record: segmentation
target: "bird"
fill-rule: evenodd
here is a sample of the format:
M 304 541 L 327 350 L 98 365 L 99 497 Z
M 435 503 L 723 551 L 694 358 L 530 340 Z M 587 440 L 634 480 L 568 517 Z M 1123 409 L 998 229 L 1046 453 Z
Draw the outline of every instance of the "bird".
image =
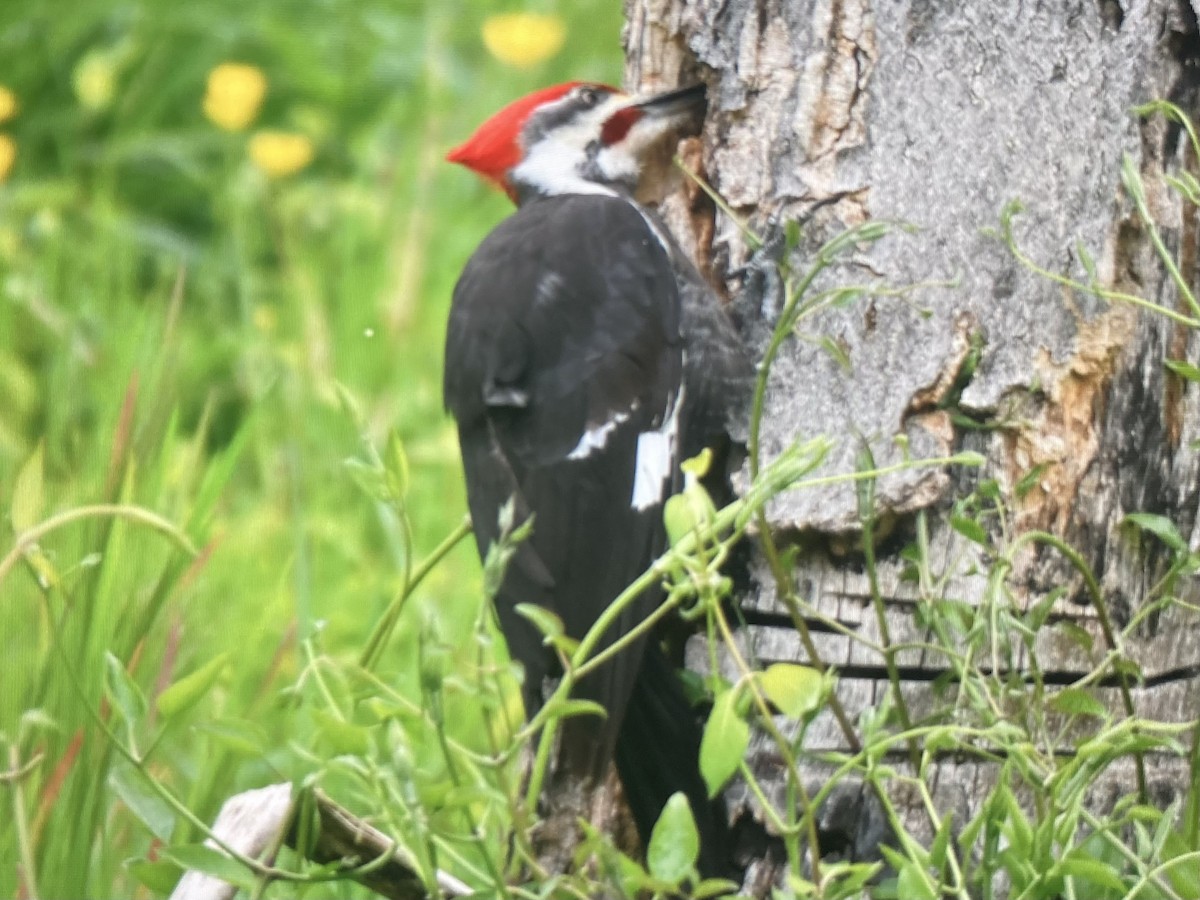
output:
M 500 510 L 509 502 L 517 520 L 533 519 L 531 536 L 516 548 L 493 598 L 510 655 L 524 667 L 523 697 L 530 716 L 543 702 L 543 683 L 558 673 L 557 661 L 535 626 L 517 611 L 518 604 L 535 604 L 557 614 L 568 637 L 583 638 L 601 612 L 666 549 L 662 505 L 681 485 L 680 463 L 705 447 L 724 443 L 753 373 L 736 328 L 711 289 L 658 217 L 636 198 L 664 150 L 702 119 L 706 103 L 704 85 L 634 97 L 602 83 L 571 82 L 540 89 L 505 106 L 446 156 L 503 190 L 518 208 L 486 236 L 467 262 L 453 291 L 445 344 L 444 401 L 457 426 L 469 508 L 481 557 L 501 537 Z M 699 872 L 707 877 L 729 872 L 728 824 L 722 798 L 710 799 L 697 763 L 701 731 L 669 658 L 656 639 L 642 637 L 576 684 L 573 696 L 597 702 L 608 715 L 570 717 L 562 723 L 558 760 L 579 783 L 596 787 L 614 762 L 643 845 L 668 798 L 678 790 L 687 796 L 700 836 Z M 600 650 L 627 634 L 662 602 L 661 587 L 644 590 L 604 637 Z

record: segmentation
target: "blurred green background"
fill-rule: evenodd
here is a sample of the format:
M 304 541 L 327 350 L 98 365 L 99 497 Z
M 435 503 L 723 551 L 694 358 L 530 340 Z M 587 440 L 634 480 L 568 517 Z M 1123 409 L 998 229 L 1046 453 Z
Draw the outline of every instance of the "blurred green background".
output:
M 286 698 L 310 651 L 353 660 L 398 588 L 405 564 L 421 559 L 461 521 L 465 510 L 454 433 L 439 400 L 443 330 L 454 279 L 472 248 L 509 209 L 505 199 L 441 158 L 493 110 L 530 89 L 565 79 L 620 80 L 620 4 L 598 0 L 513 4 L 320 0 L 203 0 L 199 3 L 5 0 L 0 13 L 0 560 L 0 708 L 0 896 L 151 896 L 169 884 L 170 867 L 153 870 L 154 848 L 188 831 L 117 758 L 102 729 L 123 724 L 110 701 L 125 677 L 148 703 L 125 737 L 157 740 L 148 770 L 205 820 L 234 791 L 305 772 L 271 751 L 312 737 Z M 417 690 L 417 636 L 433 633 L 453 654 L 475 625 L 481 590 L 475 549 L 466 541 L 416 591 L 377 670 L 399 691 Z M 347 458 L 368 459 L 394 429 L 407 450 L 412 551 L 407 550 L 402 518 L 362 489 Z M 153 702 L 166 686 L 197 670 L 205 683 L 164 731 Z M 160 516 L 200 550 L 192 557 L 160 530 L 93 506 L 134 505 Z M 19 553 L 14 536 L 48 521 L 57 526 Z

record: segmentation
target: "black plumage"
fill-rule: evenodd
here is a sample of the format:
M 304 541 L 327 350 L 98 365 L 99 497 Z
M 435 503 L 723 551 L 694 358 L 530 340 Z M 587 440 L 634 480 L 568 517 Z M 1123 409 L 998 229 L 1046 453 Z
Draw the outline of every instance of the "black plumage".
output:
M 622 200 L 605 195 L 567 195 L 528 202 L 486 238 L 468 263 L 455 290 L 447 336 L 445 399 L 458 424 L 470 505 L 481 555 L 498 538 L 497 511 L 514 496 L 518 521 L 534 515 L 533 535 L 513 557 L 495 602 L 511 654 L 526 666 L 526 706 L 538 705 L 543 677 L 553 673 L 554 659 L 531 624 L 513 610 L 517 603 L 535 603 L 559 614 L 569 635 L 581 638 L 597 617 L 662 549 L 661 504 L 677 476 L 672 465 L 654 491 L 655 501 L 639 509 L 633 504 L 639 440 L 643 434 L 670 430 L 678 402 L 682 362 L 678 297 L 668 257 L 634 207 Z M 640 664 L 641 648 L 632 648 L 581 686 L 578 692 L 612 711 L 607 721 L 583 720 L 568 729 L 567 750 L 580 774 L 600 775 L 612 754 L 621 716 Z M 648 592 L 613 632 L 614 639 L 647 614 L 657 599 Z
M 555 674 L 555 662 L 536 629 L 513 609 L 519 603 L 535 603 L 558 613 L 571 637 L 582 637 L 605 607 L 663 551 L 662 503 L 678 485 L 680 442 L 696 407 L 685 389 L 680 293 L 668 244 L 639 209 L 621 197 L 603 194 L 568 194 L 529 201 L 486 238 L 468 263 L 455 290 L 446 345 L 445 399 L 458 424 L 471 513 L 481 555 L 498 537 L 498 510 L 513 496 L 518 520 L 534 515 L 533 534 L 512 557 L 495 600 L 511 654 L 524 664 L 526 709 L 538 707 L 544 676 Z M 644 840 L 669 794 L 684 789 L 709 847 L 721 845 L 723 810 L 707 801 L 695 763 L 700 732 L 674 673 L 655 644 L 644 640 L 624 651 L 577 687 L 576 695 L 597 701 L 609 711 L 608 718 L 574 717 L 563 724 L 562 759 L 575 775 L 599 780 L 614 757 Z M 639 443 L 652 445 L 670 450 L 661 478 L 645 475 L 637 497 Z M 626 633 L 662 600 L 658 588 L 647 590 L 609 634 L 608 642 Z

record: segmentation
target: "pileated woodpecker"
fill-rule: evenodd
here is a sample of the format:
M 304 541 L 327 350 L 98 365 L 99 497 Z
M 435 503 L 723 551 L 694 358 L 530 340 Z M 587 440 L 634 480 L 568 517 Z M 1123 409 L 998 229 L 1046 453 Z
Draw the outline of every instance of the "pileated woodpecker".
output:
M 643 98 L 630 97 L 602 84 L 570 83 L 536 91 L 499 111 L 447 157 L 501 187 L 519 207 L 487 236 L 467 263 L 455 289 L 446 337 L 444 403 L 457 421 L 469 504 L 481 556 L 499 536 L 498 511 L 512 497 L 519 520 L 533 515 L 533 532 L 511 559 L 495 601 L 510 653 L 525 666 L 525 704 L 530 714 L 541 702 L 544 677 L 555 675 L 556 661 L 535 628 L 513 608 L 520 603 L 534 603 L 557 613 L 571 637 L 581 638 L 613 600 L 665 549 L 662 504 L 679 485 L 679 463 L 711 442 L 725 440 L 727 418 L 751 371 L 736 331 L 714 295 L 660 221 L 634 199 L 648 161 L 704 114 L 704 86 Z M 598 784 L 614 759 L 640 835 L 645 842 L 667 798 L 677 790 L 687 794 L 702 837 L 701 872 L 708 876 L 728 871 L 724 803 L 709 800 L 698 767 L 699 728 L 672 667 L 657 641 L 642 639 L 577 684 L 576 695 L 601 703 L 608 717 L 574 717 L 564 722 L 559 758 L 573 777 Z M 646 591 L 609 633 L 603 647 L 627 633 L 662 601 L 656 589 Z

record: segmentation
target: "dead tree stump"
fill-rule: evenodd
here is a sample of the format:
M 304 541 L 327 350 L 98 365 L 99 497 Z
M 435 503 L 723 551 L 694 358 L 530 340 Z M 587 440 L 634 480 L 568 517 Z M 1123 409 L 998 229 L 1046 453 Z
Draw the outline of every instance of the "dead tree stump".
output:
M 912 222 L 917 232 L 861 248 L 827 276 L 824 283 L 918 285 L 904 300 L 881 298 L 826 311 L 803 327 L 826 342 L 791 338 L 771 371 L 761 440 L 766 459 L 798 438 L 824 434 L 838 442 L 825 471 L 851 472 L 864 442 L 879 466 L 973 449 L 987 457 L 983 469 L 912 468 L 879 481 L 874 496 L 879 581 L 892 643 L 913 642 L 896 656 L 904 695 L 915 718 L 936 704 L 933 683 L 946 661 L 927 648 L 920 593 L 900 555 L 920 511 L 928 512 L 930 556 L 947 576 L 940 595 L 970 604 L 982 602 L 990 563 L 980 545 L 948 525 L 951 505 L 987 479 L 997 484 L 1011 534 L 1040 529 L 1073 546 L 1093 572 L 1118 628 L 1136 617 L 1171 563 L 1167 545 L 1122 520 L 1132 512 L 1170 518 L 1191 550 L 1196 550 L 1200 419 L 1196 386 L 1164 369 L 1163 358 L 1197 360 L 1196 332 L 1159 314 L 1065 287 L 1023 265 L 996 235 L 1005 204 L 1022 201 L 1013 236 L 1033 262 L 1053 274 L 1087 282 L 1087 253 L 1099 288 L 1127 292 L 1173 310 L 1184 304 L 1120 178 L 1125 155 L 1145 180 L 1149 212 L 1188 285 L 1197 286 L 1197 209 L 1164 186 L 1163 175 L 1198 169 L 1186 134 L 1160 117 L 1137 118 L 1134 106 L 1162 97 L 1196 113 L 1200 66 L 1196 5 L 1178 0 L 1069 0 L 1056 4 L 867 3 L 862 0 L 627 0 L 628 84 L 642 90 L 703 79 L 709 86 L 709 119 L 693 156 L 731 211 L 764 236 L 788 221 L 804 222 L 796 268 L 830 236 L 867 220 Z M 768 513 L 775 541 L 800 548 L 791 573 L 824 663 L 839 670 L 838 697 L 852 721 L 891 691 L 883 659 L 854 638 L 880 639 L 859 542 L 862 528 L 855 488 L 843 484 L 782 495 Z M 1046 684 L 1068 684 L 1095 666 L 1106 640 L 1080 571 L 1052 546 L 1031 542 L 1015 557 L 1005 585 L 1024 604 L 1065 588 L 1035 640 Z M 1139 716 L 1185 722 L 1200 712 L 1200 617 L 1169 605 L 1143 621 L 1126 639 L 1125 651 L 1142 669 L 1131 695 Z M 675 198 L 669 207 L 672 224 L 736 304 L 751 249 L 736 222 L 708 203 Z M 743 639 L 759 660 L 809 662 L 762 559 L 756 559 Z M 945 810 L 969 816 L 996 776 L 995 766 L 952 757 L 938 762 L 931 784 Z M 1186 787 L 1183 761 L 1151 757 L 1146 764 L 1150 788 L 1171 796 Z M 812 725 L 806 750 L 849 750 L 843 730 L 828 715 Z M 1097 802 L 1135 788 L 1132 766 L 1118 765 L 1096 784 Z M 754 341 L 770 333 L 757 297 L 739 307 Z M 777 760 L 757 741 L 753 768 L 778 784 Z M 915 798 L 896 797 L 917 834 L 923 817 Z M 1122 709 L 1116 686 L 1093 692 L 1113 711 Z M 1197 601 L 1196 583 L 1183 579 L 1174 590 L 1184 600 Z

